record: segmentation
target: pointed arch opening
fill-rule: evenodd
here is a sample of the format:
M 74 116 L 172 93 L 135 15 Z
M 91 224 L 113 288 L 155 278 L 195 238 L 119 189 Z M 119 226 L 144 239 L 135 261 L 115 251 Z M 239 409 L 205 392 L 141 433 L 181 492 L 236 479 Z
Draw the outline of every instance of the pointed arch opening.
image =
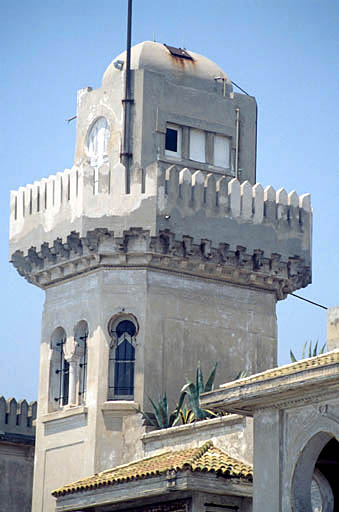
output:
M 136 353 L 135 355 L 136 338 L 138 331 L 138 324 L 136 318 L 132 315 L 118 315 L 110 320 L 108 328 L 111 339 L 109 358 L 108 387 L 108 400 L 134 400 L 134 381 Z

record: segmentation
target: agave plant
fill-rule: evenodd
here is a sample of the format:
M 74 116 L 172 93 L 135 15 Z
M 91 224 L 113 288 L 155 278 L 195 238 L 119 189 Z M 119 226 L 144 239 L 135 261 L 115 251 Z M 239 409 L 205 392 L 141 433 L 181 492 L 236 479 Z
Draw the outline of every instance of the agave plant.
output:
M 194 416 L 194 421 L 199 420 L 215 417 L 218 415 L 212 411 L 205 409 L 200 408 L 200 394 L 206 392 L 213 390 L 217 366 L 217 362 L 215 365 L 205 385 L 199 361 L 196 373 L 196 382 L 194 383 L 188 380 L 186 385 L 181 389 L 180 399 L 182 396 L 187 397 L 191 412 Z
M 154 412 L 146 412 L 139 409 L 138 411 L 142 416 L 147 426 L 153 426 L 159 429 L 163 429 L 171 427 L 176 425 L 180 418 L 180 413 L 184 400 L 185 396 L 181 393 L 179 399 L 179 401 L 175 410 L 169 414 L 167 397 L 166 392 L 163 396 L 160 395 L 156 404 L 149 396 L 148 398 L 153 408 Z
M 301 355 L 301 359 L 305 359 L 307 357 L 313 357 L 324 353 L 326 348 L 326 343 L 325 343 L 320 347 L 318 352 L 318 340 L 317 340 L 313 348 L 312 343 L 312 341 L 306 341 L 303 347 L 302 353 Z M 297 362 L 297 360 L 292 350 L 290 348 L 290 356 L 291 362 Z M 308 351 L 307 349 L 308 346 Z
M 186 406 L 184 406 L 180 409 L 179 413 L 180 419 L 182 424 L 188 424 L 193 423 L 195 419 L 193 411 Z
M 239 371 L 238 373 L 233 380 L 237 380 L 248 377 L 248 370 L 244 369 L 246 370 Z

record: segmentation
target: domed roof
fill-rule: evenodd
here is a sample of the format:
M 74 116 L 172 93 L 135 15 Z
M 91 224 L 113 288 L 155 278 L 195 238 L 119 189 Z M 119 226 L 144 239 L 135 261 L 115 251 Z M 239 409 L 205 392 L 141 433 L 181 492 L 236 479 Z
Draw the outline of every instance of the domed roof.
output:
M 185 52 L 189 58 L 185 58 L 173 55 L 167 46 L 156 42 L 146 41 L 136 45 L 131 48 L 131 70 L 145 69 L 166 75 L 169 79 L 180 82 L 184 85 L 193 86 L 192 79 L 196 87 L 207 81 L 213 84 L 216 77 L 224 78 L 230 85 L 230 80 L 220 67 L 208 58 L 193 52 L 185 50 Z M 109 86 L 114 75 L 120 72 L 116 61 L 122 61 L 125 65 L 126 57 L 126 52 L 123 52 L 113 60 L 104 73 L 102 83 L 103 86 Z

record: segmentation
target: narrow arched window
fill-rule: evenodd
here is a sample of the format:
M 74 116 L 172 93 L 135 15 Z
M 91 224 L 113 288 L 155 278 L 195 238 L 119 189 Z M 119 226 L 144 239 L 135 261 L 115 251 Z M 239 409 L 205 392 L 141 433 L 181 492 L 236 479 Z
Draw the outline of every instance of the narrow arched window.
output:
M 53 333 L 51 339 L 51 347 L 52 351 L 50 373 L 50 403 L 53 401 L 58 406 L 62 406 L 68 404 L 69 392 L 69 363 L 66 361 L 63 348 L 66 341 L 66 335 L 65 331 L 62 327 L 58 327 Z
M 134 398 L 134 384 L 135 362 L 135 338 L 137 331 L 137 324 L 129 318 L 119 318 L 110 324 L 110 331 L 113 341 L 110 351 L 109 364 L 109 379 L 108 400 L 120 399 L 131 400 Z
M 76 341 L 77 345 L 76 351 L 78 355 L 79 361 L 79 378 L 78 387 L 79 403 L 86 403 L 87 383 L 87 357 L 88 351 L 87 347 L 88 329 L 88 325 L 86 321 L 82 320 L 76 325 L 74 332 L 74 337 Z
M 89 157 L 91 166 L 96 167 L 100 167 L 104 163 L 107 156 L 107 149 L 110 131 L 108 122 L 105 117 L 98 117 L 91 126 L 88 132 L 86 144 L 88 157 Z

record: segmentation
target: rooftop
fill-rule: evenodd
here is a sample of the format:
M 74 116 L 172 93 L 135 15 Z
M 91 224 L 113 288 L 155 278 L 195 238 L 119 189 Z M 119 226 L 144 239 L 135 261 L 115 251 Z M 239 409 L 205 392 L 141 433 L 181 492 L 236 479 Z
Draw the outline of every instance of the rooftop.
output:
M 324 397 L 329 398 L 333 393 L 337 395 L 339 387 L 339 349 L 330 352 L 268 370 L 246 378 L 224 384 L 217 390 L 204 394 L 202 398 L 202 405 L 208 408 L 252 416 L 256 409 L 266 407 L 284 407 L 287 402 L 294 403 L 300 402 L 304 403 L 308 400 L 316 403 Z
M 215 78 L 224 79 L 232 89 L 230 80 L 221 68 L 214 62 L 206 57 L 191 51 L 185 49 L 177 48 L 156 42 L 149 41 L 145 41 L 136 45 L 131 48 L 131 70 L 145 69 L 166 75 L 176 81 L 179 80 L 192 78 L 209 82 L 214 83 Z M 102 82 L 102 86 L 109 86 L 114 75 L 120 72 L 119 63 L 125 71 L 126 52 L 123 52 L 115 58 L 105 71 Z
M 195 472 L 213 473 L 218 476 L 228 479 L 240 479 L 244 481 L 251 482 L 253 478 L 253 471 L 251 466 L 229 456 L 210 441 L 208 441 L 200 447 L 183 449 L 178 451 L 170 450 L 155 456 L 144 458 L 140 460 L 95 474 L 91 476 L 66 485 L 53 491 L 52 495 L 56 497 L 68 494 L 121 483 L 133 480 L 137 480 L 144 479 L 170 472 L 176 473 L 182 471 L 188 470 Z

